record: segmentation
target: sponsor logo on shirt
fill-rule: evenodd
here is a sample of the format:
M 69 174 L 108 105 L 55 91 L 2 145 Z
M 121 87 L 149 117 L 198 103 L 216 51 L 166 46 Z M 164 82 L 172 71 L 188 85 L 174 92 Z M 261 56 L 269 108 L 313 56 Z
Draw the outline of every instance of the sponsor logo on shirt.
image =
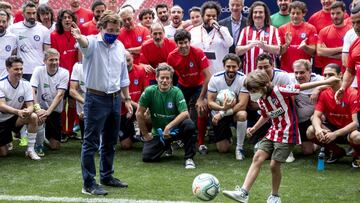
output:
M 24 101 L 24 96 L 20 96 L 18 99 L 18 102 L 21 103 Z
M 283 108 L 280 107 L 280 108 L 274 110 L 270 112 L 269 111 L 269 116 L 272 118 L 276 118 L 283 114 L 285 111 L 284 112 Z
M 33 37 L 35 41 L 40 41 L 40 36 L 38 35 L 36 35 Z
M 21 36 L 20 34 L 19 39 L 20 40 L 22 40 L 28 38 L 25 36 Z
M 46 88 L 50 88 L 50 85 L 46 83 L 44 83 L 43 87 Z
M 172 102 L 168 102 L 167 104 L 167 108 L 170 109 L 172 109 L 174 106 Z
M 7 102 L 11 101 L 11 99 L 6 97 L 5 98 L 6 103 Z
M 5 49 L 7 52 L 11 51 L 11 45 L 7 45 L 5 48 Z

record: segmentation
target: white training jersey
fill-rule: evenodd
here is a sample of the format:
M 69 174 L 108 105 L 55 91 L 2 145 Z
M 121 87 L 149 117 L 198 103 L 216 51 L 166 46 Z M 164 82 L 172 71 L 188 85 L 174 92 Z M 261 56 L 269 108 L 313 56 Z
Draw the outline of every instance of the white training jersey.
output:
M 37 89 L 37 100 L 40 105 L 42 109 L 47 109 L 49 108 L 58 92 L 58 89 L 67 90 L 69 79 L 69 73 L 66 69 L 59 67 L 57 72 L 53 75 L 49 75 L 47 71 L 46 66 L 37 66 L 34 70 L 33 74 L 31 78 L 30 83 L 32 87 Z M 63 109 L 63 101 L 61 101 L 58 106 L 53 110 L 60 113 L 61 113 Z
M 74 64 L 73 69 L 71 76 L 71 81 L 76 82 L 79 84 L 79 89 L 77 89 L 78 92 L 84 99 L 86 90 L 84 78 L 83 67 L 82 63 L 77 62 L 77 63 Z M 81 102 L 76 101 L 76 106 L 77 114 L 80 115 L 83 110 L 83 104 L 79 103 Z
M 216 73 L 210 78 L 208 85 L 208 91 L 213 93 L 217 93 L 221 90 L 226 89 L 228 89 L 234 92 L 236 95 L 237 97 L 240 93 L 241 92 L 248 92 L 246 88 L 244 87 L 244 83 L 246 76 L 241 72 L 237 71 L 236 76 L 236 77 L 233 82 L 230 86 L 226 83 L 225 76 L 225 71 L 221 71 Z
M 32 74 L 35 67 L 38 66 L 43 65 L 44 55 L 43 44 L 51 45 L 50 38 L 50 31 L 44 26 L 40 23 L 36 23 L 35 26 L 30 28 L 24 25 L 23 20 L 10 26 L 8 30 L 13 33 L 18 37 L 17 55 L 23 59 L 24 65 L 23 63 L 24 70 L 24 74 Z
M 347 54 L 349 54 L 349 50 L 351 45 L 358 37 L 353 27 L 352 29 L 348 30 L 345 35 L 343 39 L 343 46 L 342 53 Z M 357 88 L 357 77 L 355 76 L 352 85 L 351 83 L 351 87 Z M 347 66 L 347 65 L 348 64 L 344 65 Z
M 1 79 L 7 76 L 8 73 L 7 72 L 5 62 L 7 58 L 11 56 L 13 50 L 17 48 L 18 40 L 17 36 L 12 33 L 11 33 L 8 31 L 6 31 L 5 35 L 0 37 L 0 79 Z
M 299 92 L 299 94 L 295 96 L 295 102 L 298 118 L 299 123 L 305 122 L 305 121 L 309 120 L 312 115 L 313 115 L 315 108 L 315 104 L 311 102 L 310 97 L 314 88 L 311 89 L 303 90 Z M 323 80 L 323 76 L 313 73 L 311 73 L 310 80 L 309 82 L 319 81 Z M 291 80 L 294 84 L 299 84 L 295 77 L 294 73 L 289 73 Z
M 166 38 L 168 38 L 173 39 L 176 31 L 177 31 L 177 28 L 173 27 L 171 23 L 170 25 L 165 26 L 164 29 Z
M 207 57 L 209 61 L 209 70 L 212 75 L 216 73 L 224 70 L 222 61 L 226 54 L 229 53 L 229 49 L 233 44 L 233 39 L 227 27 L 221 26 L 219 30 L 213 29 L 208 33 L 202 25 L 192 28 L 190 32 L 191 34 L 191 45 L 192 45 L 203 50 Z
M 285 71 L 275 68 L 274 67 L 273 74 L 273 79 L 272 77 L 271 81 L 274 86 L 287 85 L 293 84 L 290 78 L 290 74 Z
M 20 80 L 17 86 L 16 87 L 12 86 L 7 76 L 1 80 L 0 81 L 0 99 L 4 99 L 7 105 L 16 109 L 22 109 L 23 106 L 25 102 L 32 102 L 33 100 L 32 89 L 29 82 L 25 80 Z M 0 112 L 0 122 L 3 122 L 9 119 L 15 115 L 13 114 L 12 114 Z

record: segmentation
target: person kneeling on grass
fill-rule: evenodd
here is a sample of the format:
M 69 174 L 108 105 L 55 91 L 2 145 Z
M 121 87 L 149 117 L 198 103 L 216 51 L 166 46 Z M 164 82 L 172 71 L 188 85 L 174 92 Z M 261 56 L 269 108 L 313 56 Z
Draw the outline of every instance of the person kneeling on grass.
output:
M 285 162 L 285 161 L 292 149 L 293 145 L 301 143 L 296 112 L 294 102 L 291 96 L 298 94 L 302 90 L 310 89 L 322 85 L 330 85 L 340 80 L 339 78 L 333 77 L 326 80 L 306 83 L 283 86 L 273 86 L 270 77 L 262 71 L 252 71 L 246 78 L 245 85 L 250 94 L 250 99 L 257 102 L 261 110 L 261 117 L 253 127 L 247 129 L 247 135 L 250 136 L 266 122 L 270 119 L 272 124 L 264 138 L 259 142 L 259 148 L 255 154 L 242 187 L 233 191 L 224 190 L 223 194 L 232 199 L 244 203 L 248 202 L 249 196 L 249 192 L 259 173 L 262 163 L 271 155 L 270 167 L 272 174 L 272 191 L 266 202 L 281 202 L 278 192 L 281 180 L 280 164 Z
M 154 85 L 147 87 L 141 96 L 136 114 L 138 124 L 143 136 L 144 144 L 142 154 L 142 158 L 144 162 L 150 162 L 159 161 L 163 153 L 169 148 L 172 141 L 180 140 L 184 143 L 185 155 L 185 169 L 194 169 L 195 165 L 193 158 L 196 153 L 196 143 L 195 124 L 190 118 L 188 110 L 184 96 L 179 88 L 172 86 L 172 79 L 174 71 L 172 67 L 165 63 L 161 63 L 156 69 L 156 79 L 159 85 Z M 148 107 L 151 117 L 152 129 L 149 133 L 146 126 L 145 113 Z
M 5 63 L 9 75 L 0 81 L 0 152 L 0 157 L 8 155 L 8 149 L 7 144 L 12 141 L 12 131 L 20 131 L 21 127 L 26 124 L 27 126 L 28 146 L 25 155 L 33 160 L 40 160 L 40 157 L 35 152 L 34 147 L 35 143 L 38 119 L 37 115 L 33 111 L 33 100 L 32 89 L 28 81 L 22 80 L 23 70 L 23 62 L 21 58 L 16 56 L 10 56 Z M 24 102 L 26 107 L 22 109 Z

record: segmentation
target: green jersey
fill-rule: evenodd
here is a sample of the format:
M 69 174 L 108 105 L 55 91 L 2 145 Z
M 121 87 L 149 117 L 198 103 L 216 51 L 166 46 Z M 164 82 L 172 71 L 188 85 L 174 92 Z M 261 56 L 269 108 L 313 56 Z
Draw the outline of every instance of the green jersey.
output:
M 291 21 L 290 16 L 291 15 L 282 15 L 278 12 L 272 15 L 271 16 L 271 24 L 276 27 L 278 28 L 283 25 Z
M 155 130 L 159 128 L 164 129 L 167 124 L 169 123 L 177 116 L 182 112 L 187 111 L 187 106 L 182 91 L 177 87 L 172 87 L 166 92 L 162 92 L 158 89 L 158 85 L 153 85 L 146 88 L 142 94 L 140 98 L 139 105 L 146 108 L 149 108 L 151 116 L 152 126 L 152 132 L 151 130 L 152 135 L 158 135 L 157 130 Z

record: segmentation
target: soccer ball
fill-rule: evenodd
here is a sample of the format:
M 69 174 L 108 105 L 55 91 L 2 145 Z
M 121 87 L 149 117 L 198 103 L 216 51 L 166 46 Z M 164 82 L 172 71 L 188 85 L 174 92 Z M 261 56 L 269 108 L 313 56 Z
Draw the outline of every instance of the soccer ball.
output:
M 199 174 L 201 175 L 196 176 L 193 182 L 192 187 L 192 191 L 195 196 L 199 199 L 205 201 L 209 201 L 214 199 L 220 191 L 220 184 L 217 178 L 214 176 L 210 174 L 206 173 Z
M 232 91 L 228 89 L 222 89 L 224 90 L 220 90 L 216 97 L 216 102 L 220 105 L 222 106 L 224 102 L 226 96 L 227 100 L 228 101 L 234 101 L 232 100 L 236 99 L 236 94 Z

